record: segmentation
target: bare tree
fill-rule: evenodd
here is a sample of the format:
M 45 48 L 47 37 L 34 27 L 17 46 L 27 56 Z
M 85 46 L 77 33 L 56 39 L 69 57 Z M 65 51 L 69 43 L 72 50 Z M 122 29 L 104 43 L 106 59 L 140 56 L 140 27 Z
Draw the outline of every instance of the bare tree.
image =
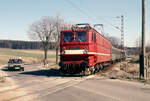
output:
M 49 44 L 53 41 L 51 40 L 54 40 L 55 32 L 56 32 L 56 28 L 55 23 L 56 23 L 55 18 L 51 17 L 43 17 L 43 18 L 39 20 L 34 22 L 30 27 L 30 28 L 28 32 L 29 33 L 29 37 L 34 40 L 40 40 L 42 42 L 44 51 L 44 65 L 46 65 L 47 61 L 47 52 L 49 48 Z
M 60 41 L 60 32 L 62 28 L 62 26 L 64 22 L 64 20 L 59 17 L 61 16 L 57 15 L 56 18 L 56 24 L 55 22 L 56 30 L 56 36 L 55 34 L 56 38 L 55 36 L 56 44 L 56 64 L 58 64 L 58 54 Z
M 60 42 L 60 33 L 62 29 L 69 29 L 69 24 L 65 23 L 63 19 L 64 18 L 61 18 L 58 14 L 56 17 L 56 24 L 55 22 L 56 30 L 56 34 L 55 32 L 56 36 L 55 34 L 56 48 L 56 64 L 58 64 L 58 54 Z
M 111 37 L 107 37 L 111 42 L 111 43 L 114 47 L 121 48 L 121 40 L 119 38 L 112 36 Z

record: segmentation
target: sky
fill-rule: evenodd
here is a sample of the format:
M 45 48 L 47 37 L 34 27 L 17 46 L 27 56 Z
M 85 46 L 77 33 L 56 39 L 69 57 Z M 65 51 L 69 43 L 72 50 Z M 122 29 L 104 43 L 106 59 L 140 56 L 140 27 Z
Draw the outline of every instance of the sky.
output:
M 119 18 L 115 18 L 118 16 L 124 15 L 124 30 L 125 42 L 125 46 L 133 46 L 135 45 L 135 41 L 141 34 L 141 1 L 143 0 L 0 0 L 0 39 L 21 40 L 30 40 L 28 34 L 29 26 L 34 22 L 45 16 L 55 17 L 58 13 L 66 22 L 74 24 L 79 23 L 90 23 L 91 25 L 99 23 L 104 25 L 104 32 L 109 34 L 111 36 L 115 36 L 119 38 L 120 38 L 120 31 L 111 25 L 113 25 L 119 27 L 120 27 L 121 22 Z M 150 30 L 149 32 L 150 24 L 150 0 L 146 0 L 146 37 L 147 43 L 149 42 L 150 38 Z

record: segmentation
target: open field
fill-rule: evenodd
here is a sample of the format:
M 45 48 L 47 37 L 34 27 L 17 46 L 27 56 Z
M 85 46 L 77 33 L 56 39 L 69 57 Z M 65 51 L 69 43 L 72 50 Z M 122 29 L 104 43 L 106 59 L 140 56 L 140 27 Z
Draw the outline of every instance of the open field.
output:
M 40 62 L 42 61 L 44 56 L 44 52 L 41 50 L 24 50 L 14 49 L 0 48 L 0 65 L 8 64 L 7 63 L 9 58 L 15 58 L 22 57 L 23 61 L 26 63 L 31 63 Z M 49 51 L 48 52 L 48 61 L 55 61 L 55 50 L 51 50 Z

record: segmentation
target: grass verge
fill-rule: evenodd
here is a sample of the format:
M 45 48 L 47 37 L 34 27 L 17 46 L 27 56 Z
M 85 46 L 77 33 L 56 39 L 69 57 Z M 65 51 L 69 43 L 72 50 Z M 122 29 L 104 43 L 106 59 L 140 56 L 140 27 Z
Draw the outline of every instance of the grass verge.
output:
M 6 65 L 9 59 L 12 58 L 17 58 L 22 57 L 23 61 L 26 63 L 36 63 L 43 62 L 44 52 L 41 50 L 24 50 L 14 49 L 0 48 L 0 65 Z M 48 53 L 47 60 L 50 61 L 54 61 L 55 59 L 55 51 L 53 50 L 49 50 Z

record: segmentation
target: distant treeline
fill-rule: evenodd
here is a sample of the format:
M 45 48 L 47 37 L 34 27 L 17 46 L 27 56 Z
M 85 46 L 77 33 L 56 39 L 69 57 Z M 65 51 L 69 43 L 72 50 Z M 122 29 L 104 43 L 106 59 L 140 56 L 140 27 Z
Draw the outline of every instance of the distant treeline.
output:
M 41 42 L 39 41 L 25 41 L 11 40 L 0 40 L 0 48 L 4 48 L 19 49 L 42 49 L 43 47 Z M 50 43 L 49 49 L 55 49 L 55 46 L 53 42 L 51 45 Z

